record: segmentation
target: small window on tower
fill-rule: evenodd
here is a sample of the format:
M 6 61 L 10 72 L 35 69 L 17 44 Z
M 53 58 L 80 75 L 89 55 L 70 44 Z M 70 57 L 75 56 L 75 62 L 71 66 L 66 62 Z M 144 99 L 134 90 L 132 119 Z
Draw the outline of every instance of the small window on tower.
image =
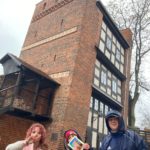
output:
M 117 47 L 116 54 L 116 58 L 119 62 L 121 58 L 121 53 L 119 49 Z
M 105 73 L 102 69 L 101 74 L 101 83 L 105 85 L 106 85 L 107 80 L 106 82 L 106 76 L 107 78 L 106 71 Z
M 106 43 L 106 47 L 109 49 L 107 50 L 111 50 L 112 41 L 111 41 L 110 37 L 107 36 Z
M 115 93 L 117 93 L 117 84 L 115 80 L 112 80 L 112 91 Z
M 45 9 L 46 5 L 46 3 L 44 3 L 43 6 L 43 11 Z
M 55 0 L 56 4 L 57 3 L 61 0 Z

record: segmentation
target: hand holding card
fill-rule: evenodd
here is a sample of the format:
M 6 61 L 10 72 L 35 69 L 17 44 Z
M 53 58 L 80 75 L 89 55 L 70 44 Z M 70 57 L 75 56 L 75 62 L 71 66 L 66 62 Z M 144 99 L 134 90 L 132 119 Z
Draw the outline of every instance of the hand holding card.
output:
M 76 137 L 78 136 L 74 136 L 68 144 L 69 147 L 73 150 L 83 150 L 83 146 L 84 144 L 81 140 Z

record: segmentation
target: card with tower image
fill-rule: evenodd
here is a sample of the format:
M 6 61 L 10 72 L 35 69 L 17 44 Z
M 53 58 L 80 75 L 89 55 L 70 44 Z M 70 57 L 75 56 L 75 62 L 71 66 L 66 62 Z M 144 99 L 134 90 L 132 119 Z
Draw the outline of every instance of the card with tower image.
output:
M 76 149 L 81 150 L 83 150 L 83 145 L 84 143 L 76 136 L 74 136 L 68 144 L 68 146 L 72 149 L 74 149 L 76 146 Z

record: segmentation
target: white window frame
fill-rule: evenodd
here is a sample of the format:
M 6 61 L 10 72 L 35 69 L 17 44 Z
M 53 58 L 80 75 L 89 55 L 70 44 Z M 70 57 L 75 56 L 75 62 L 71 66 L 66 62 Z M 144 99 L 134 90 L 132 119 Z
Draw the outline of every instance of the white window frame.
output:
M 106 85 L 107 81 L 107 77 L 106 72 L 105 73 L 102 69 L 101 74 L 101 83 L 105 85 Z

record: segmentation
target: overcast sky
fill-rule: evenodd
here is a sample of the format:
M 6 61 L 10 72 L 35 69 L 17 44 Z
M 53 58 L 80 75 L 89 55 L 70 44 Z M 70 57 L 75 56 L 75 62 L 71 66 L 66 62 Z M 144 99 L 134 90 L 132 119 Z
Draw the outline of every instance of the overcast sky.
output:
M 21 48 L 23 44 L 28 28 L 29 25 L 35 8 L 36 3 L 40 2 L 42 0 L 0 0 L 0 58 L 2 57 L 7 53 L 11 53 L 17 56 L 19 56 Z M 2 74 L 2 66 L 0 66 L 0 74 Z

